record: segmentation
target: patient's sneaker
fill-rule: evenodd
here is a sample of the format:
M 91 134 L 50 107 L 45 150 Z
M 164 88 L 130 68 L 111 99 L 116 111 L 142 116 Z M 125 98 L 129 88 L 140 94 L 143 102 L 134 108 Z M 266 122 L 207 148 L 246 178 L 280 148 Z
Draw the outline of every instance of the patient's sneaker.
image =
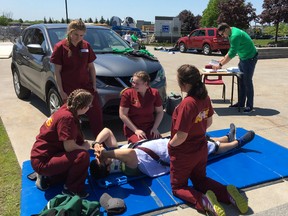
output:
M 213 191 L 209 190 L 208 190 L 205 195 L 202 196 L 202 202 L 205 210 L 215 216 L 226 216 L 225 211 L 224 209 L 217 200 L 217 199 Z
M 234 124 L 232 122 L 230 125 L 230 129 L 227 135 L 228 139 L 228 142 L 231 142 L 235 140 L 236 138 L 236 128 Z
M 255 132 L 251 130 L 252 131 L 249 131 L 239 138 L 237 139 L 238 143 L 238 144 L 237 148 L 241 148 L 242 147 L 246 144 L 253 140 L 255 136 Z
M 244 214 L 248 211 L 248 201 L 245 197 L 240 194 L 237 188 L 233 185 L 228 185 L 227 188 L 228 193 L 230 202 L 235 206 L 236 206 L 241 213 Z
M 36 183 L 35 183 L 37 188 L 40 190 L 44 191 L 48 189 L 49 187 L 49 181 L 48 177 L 41 175 L 37 173 L 36 172 L 37 180 L 36 178 Z

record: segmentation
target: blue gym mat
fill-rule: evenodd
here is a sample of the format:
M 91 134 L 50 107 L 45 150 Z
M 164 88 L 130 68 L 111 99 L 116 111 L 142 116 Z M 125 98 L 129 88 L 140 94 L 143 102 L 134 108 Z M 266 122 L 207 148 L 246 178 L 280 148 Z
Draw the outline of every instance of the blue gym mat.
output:
M 288 176 L 288 149 L 278 145 L 268 140 L 256 135 L 253 141 L 247 144 L 241 149 L 229 152 L 224 155 L 209 158 L 207 169 L 207 175 L 212 178 L 224 184 L 233 184 L 239 188 L 244 188 L 272 181 L 279 180 Z M 98 186 L 95 180 L 88 176 L 86 183 L 87 190 L 90 194 L 88 200 L 99 200 L 99 198 L 105 191 L 112 196 L 124 199 L 127 206 L 127 211 L 122 215 L 139 215 L 158 210 L 169 211 L 175 210 L 177 205 L 185 203 L 172 195 L 170 184 L 170 175 L 165 175 L 153 179 L 148 177 L 139 178 L 121 185 L 105 188 Z M 22 169 L 21 213 L 21 216 L 25 216 L 39 213 L 46 204 L 48 200 L 52 198 L 61 192 L 63 185 L 56 186 L 44 192 L 37 189 L 34 181 L 30 181 L 26 176 L 33 171 L 29 161 L 24 161 Z M 224 136 L 228 131 L 228 129 L 209 132 L 209 136 Z M 247 131 L 241 128 L 237 128 L 237 137 L 242 135 Z M 105 215 L 102 209 L 101 207 L 101 212 Z M 93 153 L 90 158 L 93 159 Z

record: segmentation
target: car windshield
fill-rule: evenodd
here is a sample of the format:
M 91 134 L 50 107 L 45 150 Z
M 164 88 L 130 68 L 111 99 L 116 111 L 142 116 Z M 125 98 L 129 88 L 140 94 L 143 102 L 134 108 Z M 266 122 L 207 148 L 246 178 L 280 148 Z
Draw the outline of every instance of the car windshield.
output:
M 132 50 L 132 49 L 117 33 L 112 30 L 108 29 L 94 28 L 87 28 L 86 33 L 84 37 L 84 40 L 88 41 L 92 48 L 95 53 L 108 53 L 115 52 L 119 53 L 120 51 L 124 52 L 128 50 Z M 66 28 L 56 28 L 54 29 L 49 29 L 48 32 L 50 39 L 52 47 L 59 41 L 65 38 L 66 36 Z

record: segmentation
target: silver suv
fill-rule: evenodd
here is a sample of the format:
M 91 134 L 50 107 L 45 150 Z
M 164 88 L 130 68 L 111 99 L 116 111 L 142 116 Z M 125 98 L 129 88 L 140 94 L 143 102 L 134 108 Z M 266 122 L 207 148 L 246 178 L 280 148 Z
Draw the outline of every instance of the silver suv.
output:
M 97 57 L 94 63 L 96 70 L 97 89 L 99 93 L 104 114 L 112 114 L 117 115 L 118 113 L 120 98 L 120 93 L 123 88 L 129 87 L 132 75 L 137 71 L 143 70 L 149 73 L 151 80 L 151 86 L 158 89 L 164 103 L 166 100 L 166 79 L 164 69 L 156 58 L 146 53 L 136 51 L 115 32 L 109 28 L 89 25 L 86 32 L 84 39 L 89 42 Z M 32 92 L 48 104 L 50 115 L 63 104 L 59 95 L 58 90 L 54 76 L 54 67 L 50 60 L 54 45 L 59 41 L 66 37 L 67 24 L 37 24 L 29 27 L 24 30 L 13 46 L 11 70 L 12 68 L 13 81 L 15 92 L 18 98 L 27 100 Z

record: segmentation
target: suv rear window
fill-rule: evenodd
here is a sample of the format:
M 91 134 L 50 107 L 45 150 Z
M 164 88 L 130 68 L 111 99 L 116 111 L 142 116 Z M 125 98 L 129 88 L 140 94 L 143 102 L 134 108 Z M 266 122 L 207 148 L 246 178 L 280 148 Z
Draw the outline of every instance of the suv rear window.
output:
M 215 30 L 212 29 L 208 30 L 208 36 L 214 36 L 214 31 Z

